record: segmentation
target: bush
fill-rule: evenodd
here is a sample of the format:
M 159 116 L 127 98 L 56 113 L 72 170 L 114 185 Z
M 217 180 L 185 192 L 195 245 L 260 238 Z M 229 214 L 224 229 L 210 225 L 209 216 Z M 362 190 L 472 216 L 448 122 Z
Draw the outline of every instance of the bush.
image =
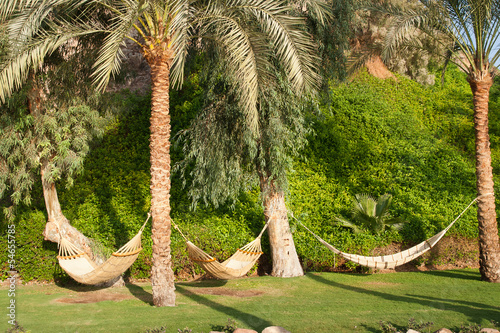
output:
M 287 201 L 290 211 L 324 239 L 342 250 L 367 255 L 375 248 L 395 242 L 414 244 L 436 233 L 450 223 L 475 196 L 475 178 L 473 157 L 474 137 L 471 119 L 471 103 L 463 73 L 454 70 L 444 86 L 425 87 L 404 78 L 381 80 L 362 73 L 350 83 L 331 87 L 330 104 L 321 106 L 321 113 L 308 115 L 314 131 L 304 152 L 304 158 L 295 161 L 293 171 L 289 174 L 290 190 Z M 85 162 L 85 170 L 70 190 L 58 183 L 59 196 L 64 213 L 74 226 L 112 251 L 127 242 L 143 224 L 150 206 L 149 141 L 150 97 L 124 93 L 111 100 L 121 112 L 109 125 L 104 136 L 95 142 Z M 199 246 L 218 259 L 226 259 L 237 249 L 257 236 L 265 223 L 258 189 L 242 194 L 234 204 L 216 208 L 200 205 L 194 213 L 189 209 L 191 202 L 175 173 L 172 177 L 171 199 L 172 217 L 184 233 Z M 16 221 L 18 266 L 22 280 L 51 280 L 58 274 L 56 262 L 57 245 L 43 241 L 42 233 L 46 219 L 41 187 L 38 183 L 34 188 L 34 205 L 30 208 L 21 208 Z M 334 224 L 335 216 L 349 216 L 352 197 L 357 193 L 368 193 L 375 196 L 390 192 L 393 196 L 391 214 L 408 221 L 401 233 L 387 232 L 377 235 L 365 233 L 355 235 L 349 230 Z M 292 219 L 291 223 L 298 254 L 307 269 L 330 270 L 338 263 L 335 256 Z M 186 89 L 172 94 L 171 105 L 173 134 L 186 127 L 199 109 L 200 90 L 196 76 L 192 76 Z M 178 277 L 187 277 L 202 273 L 200 269 L 188 260 L 183 238 L 176 230 L 172 230 L 173 267 Z M 500 123 L 492 121 L 500 116 L 500 90 L 496 82 L 491 95 L 491 135 L 495 176 L 498 176 Z M 143 251 L 128 273 L 132 278 L 149 278 L 151 263 L 151 228 L 149 223 L 143 235 Z M 449 232 L 457 237 L 477 237 L 477 222 L 473 206 Z M 0 246 L 6 246 L 6 222 L 0 224 Z M 181 147 L 172 147 L 172 163 L 181 158 Z M 2 280 L 6 278 L 6 253 L 1 253 Z M 265 235 L 263 241 L 264 253 L 270 253 L 268 241 Z

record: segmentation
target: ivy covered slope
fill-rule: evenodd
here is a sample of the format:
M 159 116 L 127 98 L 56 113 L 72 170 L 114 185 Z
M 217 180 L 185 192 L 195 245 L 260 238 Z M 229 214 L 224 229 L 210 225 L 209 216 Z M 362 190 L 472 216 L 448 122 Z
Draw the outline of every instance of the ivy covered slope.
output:
M 475 197 L 475 181 L 473 155 L 474 140 L 470 90 L 461 72 L 448 72 L 445 86 L 424 87 L 404 78 L 380 80 L 361 73 L 349 83 L 331 87 L 331 103 L 320 106 L 320 113 L 308 116 L 314 132 L 301 160 L 296 161 L 293 171 L 288 175 L 290 180 L 288 203 L 295 216 L 332 244 L 343 250 L 368 254 L 374 249 L 395 242 L 410 245 L 420 241 L 442 229 Z M 108 253 L 124 244 L 141 226 L 149 209 L 149 98 L 124 94 L 114 98 L 121 112 L 109 125 L 103 138 L 95 142 L 85 164 L 85 171 L 68 190 L 61 186 L 60 199 L 63 211 L 74 226 L 103 245 L 103 251 Z M 198 245 L 218 258 L 224 259 L 257 235 L 264 223 L 258 190 L 243 194 L 235 204 L 217 208 L 199 206 L 195 212 L 190 211 L 191 202 L 175 173 L 172 179 L 172 217 L 186 235 Z M 17 267 L 23 280 L 52 280 L 60 274 L 56 258 L 56 246 L 43 240 L 42 233 L 46 218 L 40 189 L 34 188 L 33 198 L 40 197 L 32 206 L 22 208 L 15 222 L 17 242 Z M 351 198 L 358 193 L 369 193 L 376 197 L 388 192 L 393 194 L 392 214 L 409 222 L 400 233 L 387 232 L 377 237 L 368 233 L 353 234 L 351 230 L 335 225 L 335 216 L 350 217 Z M 192 76 L 183 90 L 171 93 L 173 134 L 185 129 L 200 107 L 201 88 L 197 84 L 196 76 Z M 308 269 L 330 269 L 340 262 L 296 223 L 293 232 L 299 256 Z M 202 272 L 188 260 L 183 239 L 174 229 L 172 234 L 173 268 L 180 279 Z M 500 90 L 498 84 L 493 87 L 491 102 L 491 137 L 495 176 L 500 172 L 498 141 L 500 137 Z M 149 277 L 151 254 L 150 224 L 143 235 L 143 251 L 129 273 L 134 278 Z M 472 240 L 478 235 L 474 207 L 449 231 L 453 237 Z M 2 279 L 6 277 L 7 253 L 1 253 L 0 264 Z M 6 246 L 6 221 L 2 225 L 0 247 Z M 181 148 L 174 145 L 172 154 L 173 162 L 179 161 Z
M 463 73 L 453 70 L 447 73 L 445 86 L 425 87 L 403 78 L 380 80 L 363 73 L 357 76 L 352 82 L 331 88 L 331 105 L 322 106 L 320 115 L 312 120 L 316 135 L 310 141 L 305 160 L 297 164 L 295 172 L 289 175 L 291 180 L 291 203 L 296 215 L 304 214 L 303 219 L 325 239 L 341 249 L 358 253 L 370 254 L 374 248 L 398 241 L 408 245 L 421 241 L 443 229 L 475 198 L 474 139 L 471 94 Z M 335 216 L 350 217 L 351 201 L 356 193 L 369 193 L 376 197 L 385 193 L 393 193 L 393 202 L 390 212 L 408 222 L 399 234 L 386 233 L 381 236 L 362 234 L 354 235 L 350 230 L 335 225 Z M 311 266 L 323 267 L 333 264 L 335 258 L 330 252 L 317 245 L 313 238 L 301 228 L 296 243 L 300 253 Z M 498 81 L 492 90 L 490 132 L 494 157 L 494 172 L 497 177 L 500 170 L 498 140 L 500 132 L 498 120 L 500 109 L 499 85 Z M 449 235 L 472 242 L 477 235 L 476 209 L 474 205 L 450 230 Z

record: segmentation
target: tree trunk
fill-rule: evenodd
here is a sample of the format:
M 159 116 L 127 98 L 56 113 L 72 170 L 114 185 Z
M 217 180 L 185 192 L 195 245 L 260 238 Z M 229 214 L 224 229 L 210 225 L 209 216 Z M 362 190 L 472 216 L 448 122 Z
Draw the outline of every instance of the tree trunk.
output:
M 152 248 L 153 256 L 153 264 L 151 276 L 153 302 L 155 306 L 175 306 L 175 295 L 174 276 L 172 268 L 170 244 L 171 228 L 170 209 L 170 171 L 171 167 L 170 154 L 170 131 L 169 98 L 169 81 L 170 67 L 173 58 L 171 50 L 164 44 L 160 44 L 155 50 L 144 50 L 144 54 L 151 68 L 152 88 L 152 102 L 150 132 L 151 130 L 150 145 L 151 181 L 150 187 L 151 191 L 152 236 L 153 244 Z
M 67 218 L 63 215 L 58 198 L 57 191 L 54 183 L 46 181 L 46 175 L 49 170 L 48 163 L 44 162 L 41 168 L 41 173 L 43 192 L 48 218 L 45 229 L 43 233 L 45 239 L 59 244 L 61 234 L 72 243 L 87 254 L 91 258 L 94 260 L 90 245 L 90 240 L 70 224 Z
M 273 266 L 271 275 L 278 277 L 290 277 L 303 276 L 304 274 L 302 267 L 297 254 L 289 224 L 284 193 L 280 190 L 276 188 L 275 184 L 266 177 L 260 176 L 260 183 L 261 191 L 263 196 L 264 212 L 266 223 L 269 222 L 268 231 L 270 242 Z
M 50 161 L 46 159 L 40 159 L 41 167 L 41 177 L 44 199 L 48 217 L 47 223 L 43 232 L 44 239 L 58 244 L 62 235 L 77 247 L 83 251 L 96 263 L 101 265 L 107 258 L 97 256 L 93 253 L 90 245 L 92 241 L 70 224 L 68 219 L 64 216 L 59 202 L 55 183 L 47 180 L 47 176 L 50 172 Z M 28 96 L 28 108 L 30 113 L 33 117 L 37 117 L 41 116 L 41 106 L 44 102 L 45 96 L 43 89 L 43 83 L 39 81 L 32 72 L 30 78 L 32 86 Z M 98 285 L 101 286 L 116 286 L 125 285 L 122 276 Z
M 468 80 L 473 93 L 474 115 L 475 135 L 477 196 L 481 196 L 478 201 L 478 210 L 477 214 L 479 229 L 479 255 L 480 271 L 482 279 L 489 282 L 500 282 L 500 253 L 498 229 L 496 218 L 493 175 L 492 173 L 490 143 L 488 129 L 488 113 L 489 91 L 493 81 L 491 75 L 487 72 L 473 77 L 471 75 Z
M 47 181 L 47 176 L 50 172 L 50 161 L 46 159 L 40 159 L 41 169 L 41 176 L 43 192 L 48 219 L 43 235 L 45 239 L 53 242 L 58 243 L 61 235 L 65 237 L 92 258 L 93 258 L 92 252 L 89 245 L 90 243 L 89 239 L 72 226 L 62 212 L 57 193 L 55 183 Z M 28 109 L 31 115 L 35 118 L 40 117 L 42 105 L 45 100 L 45 93 L 43 89 L 44 85 L 32 72 L 30 75 L 31 88 L 28 94 Z

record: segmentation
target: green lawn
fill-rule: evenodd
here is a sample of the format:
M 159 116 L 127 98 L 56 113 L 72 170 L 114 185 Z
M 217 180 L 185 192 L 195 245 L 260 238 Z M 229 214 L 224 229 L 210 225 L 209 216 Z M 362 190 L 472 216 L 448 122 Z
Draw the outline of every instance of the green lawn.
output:
M 407 272 L 364 275 L 332 273 L 310 273 L 303 277 L 284 279 L 269 277 L 248 278 L 230 281 L 207 281 L 176 284 L 177 306 L 172 308 L 156 308 L 151 305 L 151 287 L 149 283 L 130 284 L 125 287 L 100 290 L 83 286 L 61 287 L 54 285 L 18 286 L 16 291 L 17 319 L 24 328 L 34 332 L 144 332 L 148 329 L 166 327 L 168 332 L 176 332 L 180 328 L 190 327 L 195 332 L 209 332 L 214 326 L 227 324 L 228 317 L 235 320 L 239 327 L 250 328 L 260 331 L 267 326 L 276 325 L 282 326 L 295 333 L 306 332 L 380 332 L 380 321 L 390 322 L 397 326 L 405 326 L 411 317 L 418 322 L 433 322 L 431 333 L 441 327 L 447 327 L 457 332 L 462 324 L 476 323 L 491 327 L 491 320 L 500 321 L 500 284 L 481 283 L 478 270 L 451 270 L 453 271 Z M 0 290 L 0 307 L 5 309 L 9 302 L 8 289 L 3 286 Z M 86 303 L 77 303 L 89 298 L 97 298 L 114 297 L 125 299 Z M 4 332 L 9 326 L 7 316 L 1 315 L 0 332 Z M 71 301 L 75 303 L 65 303 L 60 300 Z

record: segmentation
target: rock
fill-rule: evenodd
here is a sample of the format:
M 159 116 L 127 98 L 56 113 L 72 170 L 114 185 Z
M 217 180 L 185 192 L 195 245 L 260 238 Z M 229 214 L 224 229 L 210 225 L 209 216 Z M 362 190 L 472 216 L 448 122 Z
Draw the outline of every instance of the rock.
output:
M 453 333 L 452 331 L 446 328 L 443 328 L 439 329 L 440 330 L 433 332 L 436 333 Z
M 211 331 L 208 333 L 223 333 L 225 332 L 215 331 Z
M 411 329 L 410 329 L 405 333 L 419 333 L 421 332 Z
M 238 329 L 234 330 L 234 333 L 258 333 L 258 332 L 254 330 L 241 328 L 236 328 Z
M 500 333 L 500 331 L 496 329 L 492 328 L 484 328 L 480 330 L 480 333 Z
M 282 327 L 276 326 L 271 326 L 266 328 L 261 332 L 264 333 L 291 333 L 291 332 L 287 330 Z

